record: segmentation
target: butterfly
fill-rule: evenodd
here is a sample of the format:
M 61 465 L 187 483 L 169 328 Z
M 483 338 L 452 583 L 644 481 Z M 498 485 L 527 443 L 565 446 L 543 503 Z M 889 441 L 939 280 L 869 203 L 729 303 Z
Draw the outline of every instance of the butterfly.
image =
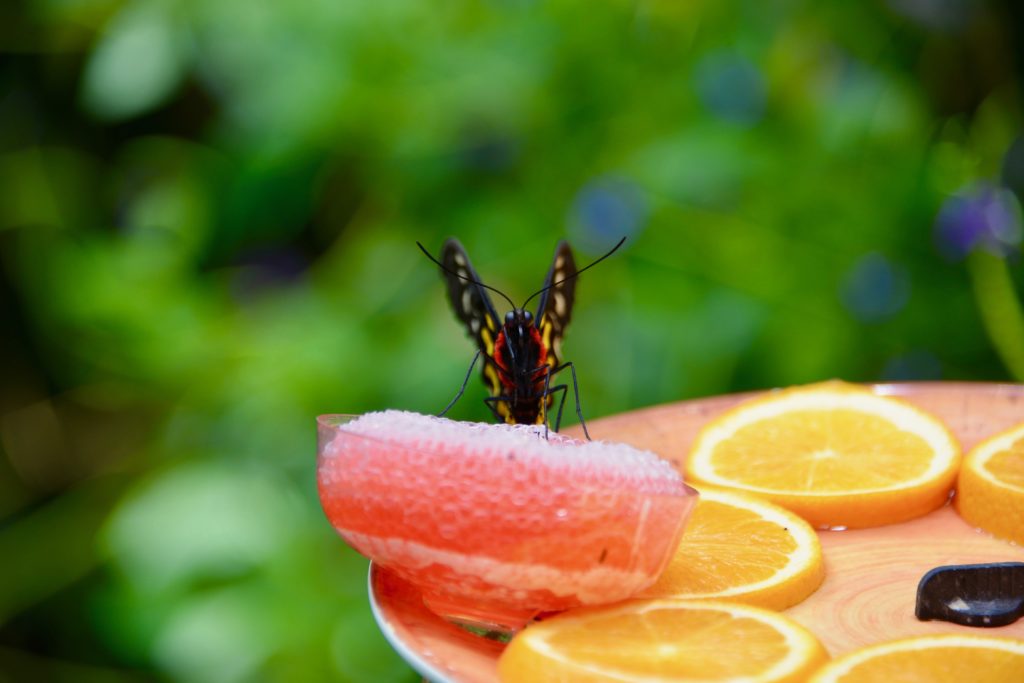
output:
M 513 424 L 550 425 L 550 411 L 558 393 L 559 401 L 553 429 L 558 432 L 568 388 L 566 384 L 551 385 L 555 375 L 567 369 L 571 372 L 577 413 L 586 438 L 590 438 L 581 410 L 575 368 L 572 362 L 561 360 L 561 343 L 572 314 L 577 276 L 615 252 L 625 242 L 624 238 L 603 256 L 581 269 L 577 269 L 571 248 L 563 239 L 556 247 L 554 257 L 543 286 L 518 307 L 504 293 L 483 283 L 458 240 L 451 238 L 444 243 L 440 260 L 436 259 L 418 242 L 420 249 L 443 270 L 449 301 L 456 315 L 476 344 L 478 349 L 460 390 L 440 415 L 445 414 L 462 395 L 477 360 L 483 356 L 482 378 L 490 394 L 484 401 L 497 420 Z M 486 290 L 495 291 L 513 307 L 503 318 L 499 317 Z M 532 299 L 540 296 L 535 314 L 525 308 Z

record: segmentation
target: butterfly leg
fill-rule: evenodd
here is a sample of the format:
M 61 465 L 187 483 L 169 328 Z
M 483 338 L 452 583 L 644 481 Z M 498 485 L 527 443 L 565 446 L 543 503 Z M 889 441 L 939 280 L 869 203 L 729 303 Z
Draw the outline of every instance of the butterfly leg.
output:
M 548 398 L 552 396 L 556 391 L 562 391 L 555 425 L 553 431 L 558 432 L 565 400 L 567 393 L 567 387 L 564 385 L 550 386 L 551 380 L 555 371 L 550 370 L 548 366 L 542 366 L 538 371 L 544 373 L 544 388 L 537 398 L 540 402 L 540 407 L 539 420 L 544 426 L 544 436 L 547 441 L 549 437 L 550 420 L 548 410 Z
M 562 416 L 564 405 L 567 395 L 567 385 L 562 384 L 552 387 L 546 388 L 544 396 L 552 395 L 560 391 L 561 393 L 559 400 L 555 424 L 553 431 L 558 432 L 560 428 L 560 424 Z M 545 419 L 545 426 L 547 427 L 549 420 Z
M 587 440 L 592 440 L 587 429 L 585 421 L 583 417 L 579 398 L 578 383 L 573 363 L 570 360 L 553 369 L 548 375 L 547 382 L 550 382 L 550 377 L 556 373 L 568 368 L 572 375 L 572 379 L 577 416 L 584 433 Z M 560 385 L 553 388 L 545 388 L 545 395 L 552 393 L 560 388 L 566 389 L 566 385 Z M 563 391 L 562 400 L 563 405 L 567 392 Z M 560 422 L 561 416 L 561 404 L 558 416 L 558 422 Z
M 467 372 L 463 382 L 459 390 L 456 395 L 442 411 L 438 415 L 438 417 L 443 417 L 455 404 L 462 396 L 464 392 L 476 363 L 482 353 L 479 349 L 475 355 Z
M 500 396 L 487 397 L 483 399 L 484 402 L 491 411 L 496 421 L 500 423 L 507 422 L 506 417 L 499 412 L 496 407 L 497 404 L 504 401 L 506 402 L 511 400 L 511 397 L 502 395 Z

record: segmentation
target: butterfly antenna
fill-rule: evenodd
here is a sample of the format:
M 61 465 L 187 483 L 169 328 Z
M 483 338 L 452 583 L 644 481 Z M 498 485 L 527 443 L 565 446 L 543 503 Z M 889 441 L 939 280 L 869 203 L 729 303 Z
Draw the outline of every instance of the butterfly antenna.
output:
M 514 310 L 515 305 L 509 297 L 499 290 L 476 280 L 451 270 L 429 253 L 418 240 L 416 243 L 419 248 L 427 257 L 444 271 L 449 274 L 460 279 L 474 284 L 478 286 L 495 292 L 505 299 Z
M 603 255 L 583 268 L 579 269 L 572 274 L 560 280 L 551 283 L 545 287 L 531 295 L 524 303 L 521 308 L 525 308 L 528 303 L 535 297 L 560 284 L 577 277 L 582 273 L 592 267 L 609 257 L 622 246 L 622 244 L 626 241 L 627 237 L 623 236 L 617 244 L 613 248 Z

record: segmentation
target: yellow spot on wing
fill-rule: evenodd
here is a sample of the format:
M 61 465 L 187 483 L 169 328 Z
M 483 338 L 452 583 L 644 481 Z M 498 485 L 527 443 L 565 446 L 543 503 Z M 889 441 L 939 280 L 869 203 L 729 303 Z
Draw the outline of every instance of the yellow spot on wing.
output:
M 554 327 L 550 322 L 546 315 L 541 322 L 540 327 L 542 335 L 542 341 L 545 347 L 548 351 L 547 362 L 553 368 L 560 351 L 553 342 L 552 336 Z
M 484 369 L 484 374 L 488 384 L 491 395 L 496 396 L 500 395 L 501 389 L 501 383 L 497 371 L 493 365 L 487 364 Z
M 485 351 L 489 357 L 494 355 L 494 340 L 490 330 L 488 329 L 481 329 L 479 333 L 481 341 L 482 341 L 485 347 Z

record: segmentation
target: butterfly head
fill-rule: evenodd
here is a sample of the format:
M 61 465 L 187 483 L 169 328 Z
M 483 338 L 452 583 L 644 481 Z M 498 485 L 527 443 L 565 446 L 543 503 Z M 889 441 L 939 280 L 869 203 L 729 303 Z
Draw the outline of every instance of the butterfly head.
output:
M 516 329 L 521 333 L 525 333 L 525 329 L 533 325 L 533 316 L 531 312 L 522 308 L 517 308 L 506 313 L 505 318 L 504 325 L 507 330 L 512 329 Z
M 533 314 L 524 308 L 515 308 L 506 313 L 498 344 L 499 352 L 499 364 L 516 374 L 529 375 L 546 359 L 546 351 L 543 347 L 540 334 L 535 324 Z

